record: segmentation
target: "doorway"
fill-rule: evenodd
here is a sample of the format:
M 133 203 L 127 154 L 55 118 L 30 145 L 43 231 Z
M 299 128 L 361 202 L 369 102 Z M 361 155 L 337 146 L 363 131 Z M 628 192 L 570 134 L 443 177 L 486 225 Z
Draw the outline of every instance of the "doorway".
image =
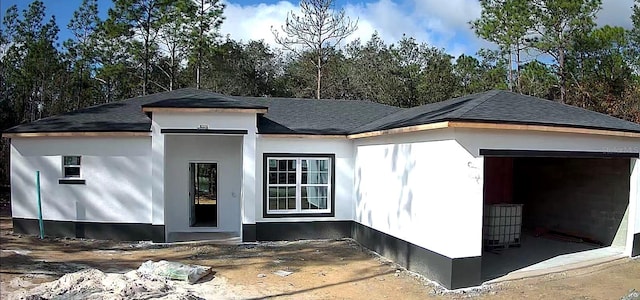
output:
M 630 160 L 626 158 L 604 157 L 555 157 L 532 156 L 495 157 L 485 156 L 484 161 L 484 211 L 482 271 L 483 281 L 508 278 L 513 279 L 555 268 L 579 264 L 588 261 L 604 261 L 619 258 L 626 246 L 627 235 L 630 179 Z
M 218 164 L 214 162 L 191 162 L 189 165 L 189 172 L 190 176 L 189 183 L 190 188 L 189 191 L 190 215 L 189 221 L 190 227 L 218 227 Z

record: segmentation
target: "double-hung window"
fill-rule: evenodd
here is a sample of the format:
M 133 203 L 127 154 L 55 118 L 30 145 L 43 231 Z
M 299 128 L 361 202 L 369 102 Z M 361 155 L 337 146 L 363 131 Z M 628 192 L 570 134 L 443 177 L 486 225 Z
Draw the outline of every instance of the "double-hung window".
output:
M 334 196 L 333 188 L 334 178 L 334 155 L 295 155 L 265 154 L 265 196 L 265 217 L 290 216 L 307 216 L 311 215 L 324 216 L 333 216 Z
M 79 156 L 63 156 L 63 177 L 66 178 L 80 178 L 81 176 L 81 157 Z
M 82 179 L 81 166 L 81 156 L 62 156 L 62 178 L 58 179 L 59 184 L 71 184 L 78 185 L 76 184 L 85 185 L 85 179 Z

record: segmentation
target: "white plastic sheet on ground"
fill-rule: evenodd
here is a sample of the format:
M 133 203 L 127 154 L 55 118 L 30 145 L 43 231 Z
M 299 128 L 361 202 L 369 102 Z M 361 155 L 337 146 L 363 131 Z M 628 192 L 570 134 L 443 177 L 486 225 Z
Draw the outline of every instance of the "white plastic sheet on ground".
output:
M 138 268 L 138 272 L 145 274 L 159 276 L 168 279 L 185 281 L 191 284 L 195 283 L 202 278 L 210 274 L 212 270 L 210 267 L 195 265 L 189 265 L 176 262 L 169 262 L 164 260 L 156 262 L 150 260 L 145 262 Z

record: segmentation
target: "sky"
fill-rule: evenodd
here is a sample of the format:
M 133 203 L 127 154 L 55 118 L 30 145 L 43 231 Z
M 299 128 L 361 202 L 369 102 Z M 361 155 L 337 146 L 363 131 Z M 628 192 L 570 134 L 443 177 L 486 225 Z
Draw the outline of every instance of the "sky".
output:
M 469 21 L 476 19 L 480 16 L 481 7 L 478 0 L 336 0 L 335 5 L 337 9 L 343 9 L 350 18 L 358 20 L 358 29 L 345 41 L 350 41 L 358 38 L 366 42 L 375 31 L 388 44 L 397 42 L 404 35 L 413 37 L 419 42 L 425 42 L 433 46 L 444 49 L 455 57 L 461 54 L 473 55 L 481 48 L 493 47 L 490 43 L 476 37 L 469 25 Z M 298 1 L 252 0 L 223 0 L 226 5 L 224 13 L 226 19 L 221 27 L 221 33 L 237 40 L 262 40 L 274 46 L 271 26 L 278 28 L 283 24 L 288 12 L 297 10 Z M 597 25 L 609 25 L 630 28 L 632 24 L 630 19 L 633 0 L 603 0 L 602 10 L 598 13 Z M 48 15 L 55 15 L 60 30 L 59 43 L 71 37 L 66 26 L 75 11 L 83 0 L 44 0 Z M 9 6 L 16 4 L 20 11 L 28 6 L 30 0 L 0 0 L 0 12 L 3 16 Z M 112 4 L 111 0 L 99 0 L 99 7 L 101 18 L 106 18 L 108 9 Z

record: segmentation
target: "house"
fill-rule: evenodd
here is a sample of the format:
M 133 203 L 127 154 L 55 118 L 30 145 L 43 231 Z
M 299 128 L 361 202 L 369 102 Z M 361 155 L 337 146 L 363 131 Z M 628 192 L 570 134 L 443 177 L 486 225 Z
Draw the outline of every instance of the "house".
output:
M 46 234 L 103 239 L 173 241 L 185 233 L 214 233 L 256 241 L 352 237 L 363 245 L 451 289 L 481 284 L 490 257 L 483 249 L 483 229 L 487 205 L 498 203 L 522 204 L 522 228 L 545 230 L 587 238 L 623 256 L 640 255 L 640 125 L 567 105 L 504 91 L 491 91 L 407 109 L 363 101 L 231 97 L 196 89 L 181 89 L 91 107 L 13 127 L 2 134 L 11 140 L 11 189 L 14 232 L 32 234 L 39 232 L 35 182 L 36 170 L 41 172 L 42 209 Z

